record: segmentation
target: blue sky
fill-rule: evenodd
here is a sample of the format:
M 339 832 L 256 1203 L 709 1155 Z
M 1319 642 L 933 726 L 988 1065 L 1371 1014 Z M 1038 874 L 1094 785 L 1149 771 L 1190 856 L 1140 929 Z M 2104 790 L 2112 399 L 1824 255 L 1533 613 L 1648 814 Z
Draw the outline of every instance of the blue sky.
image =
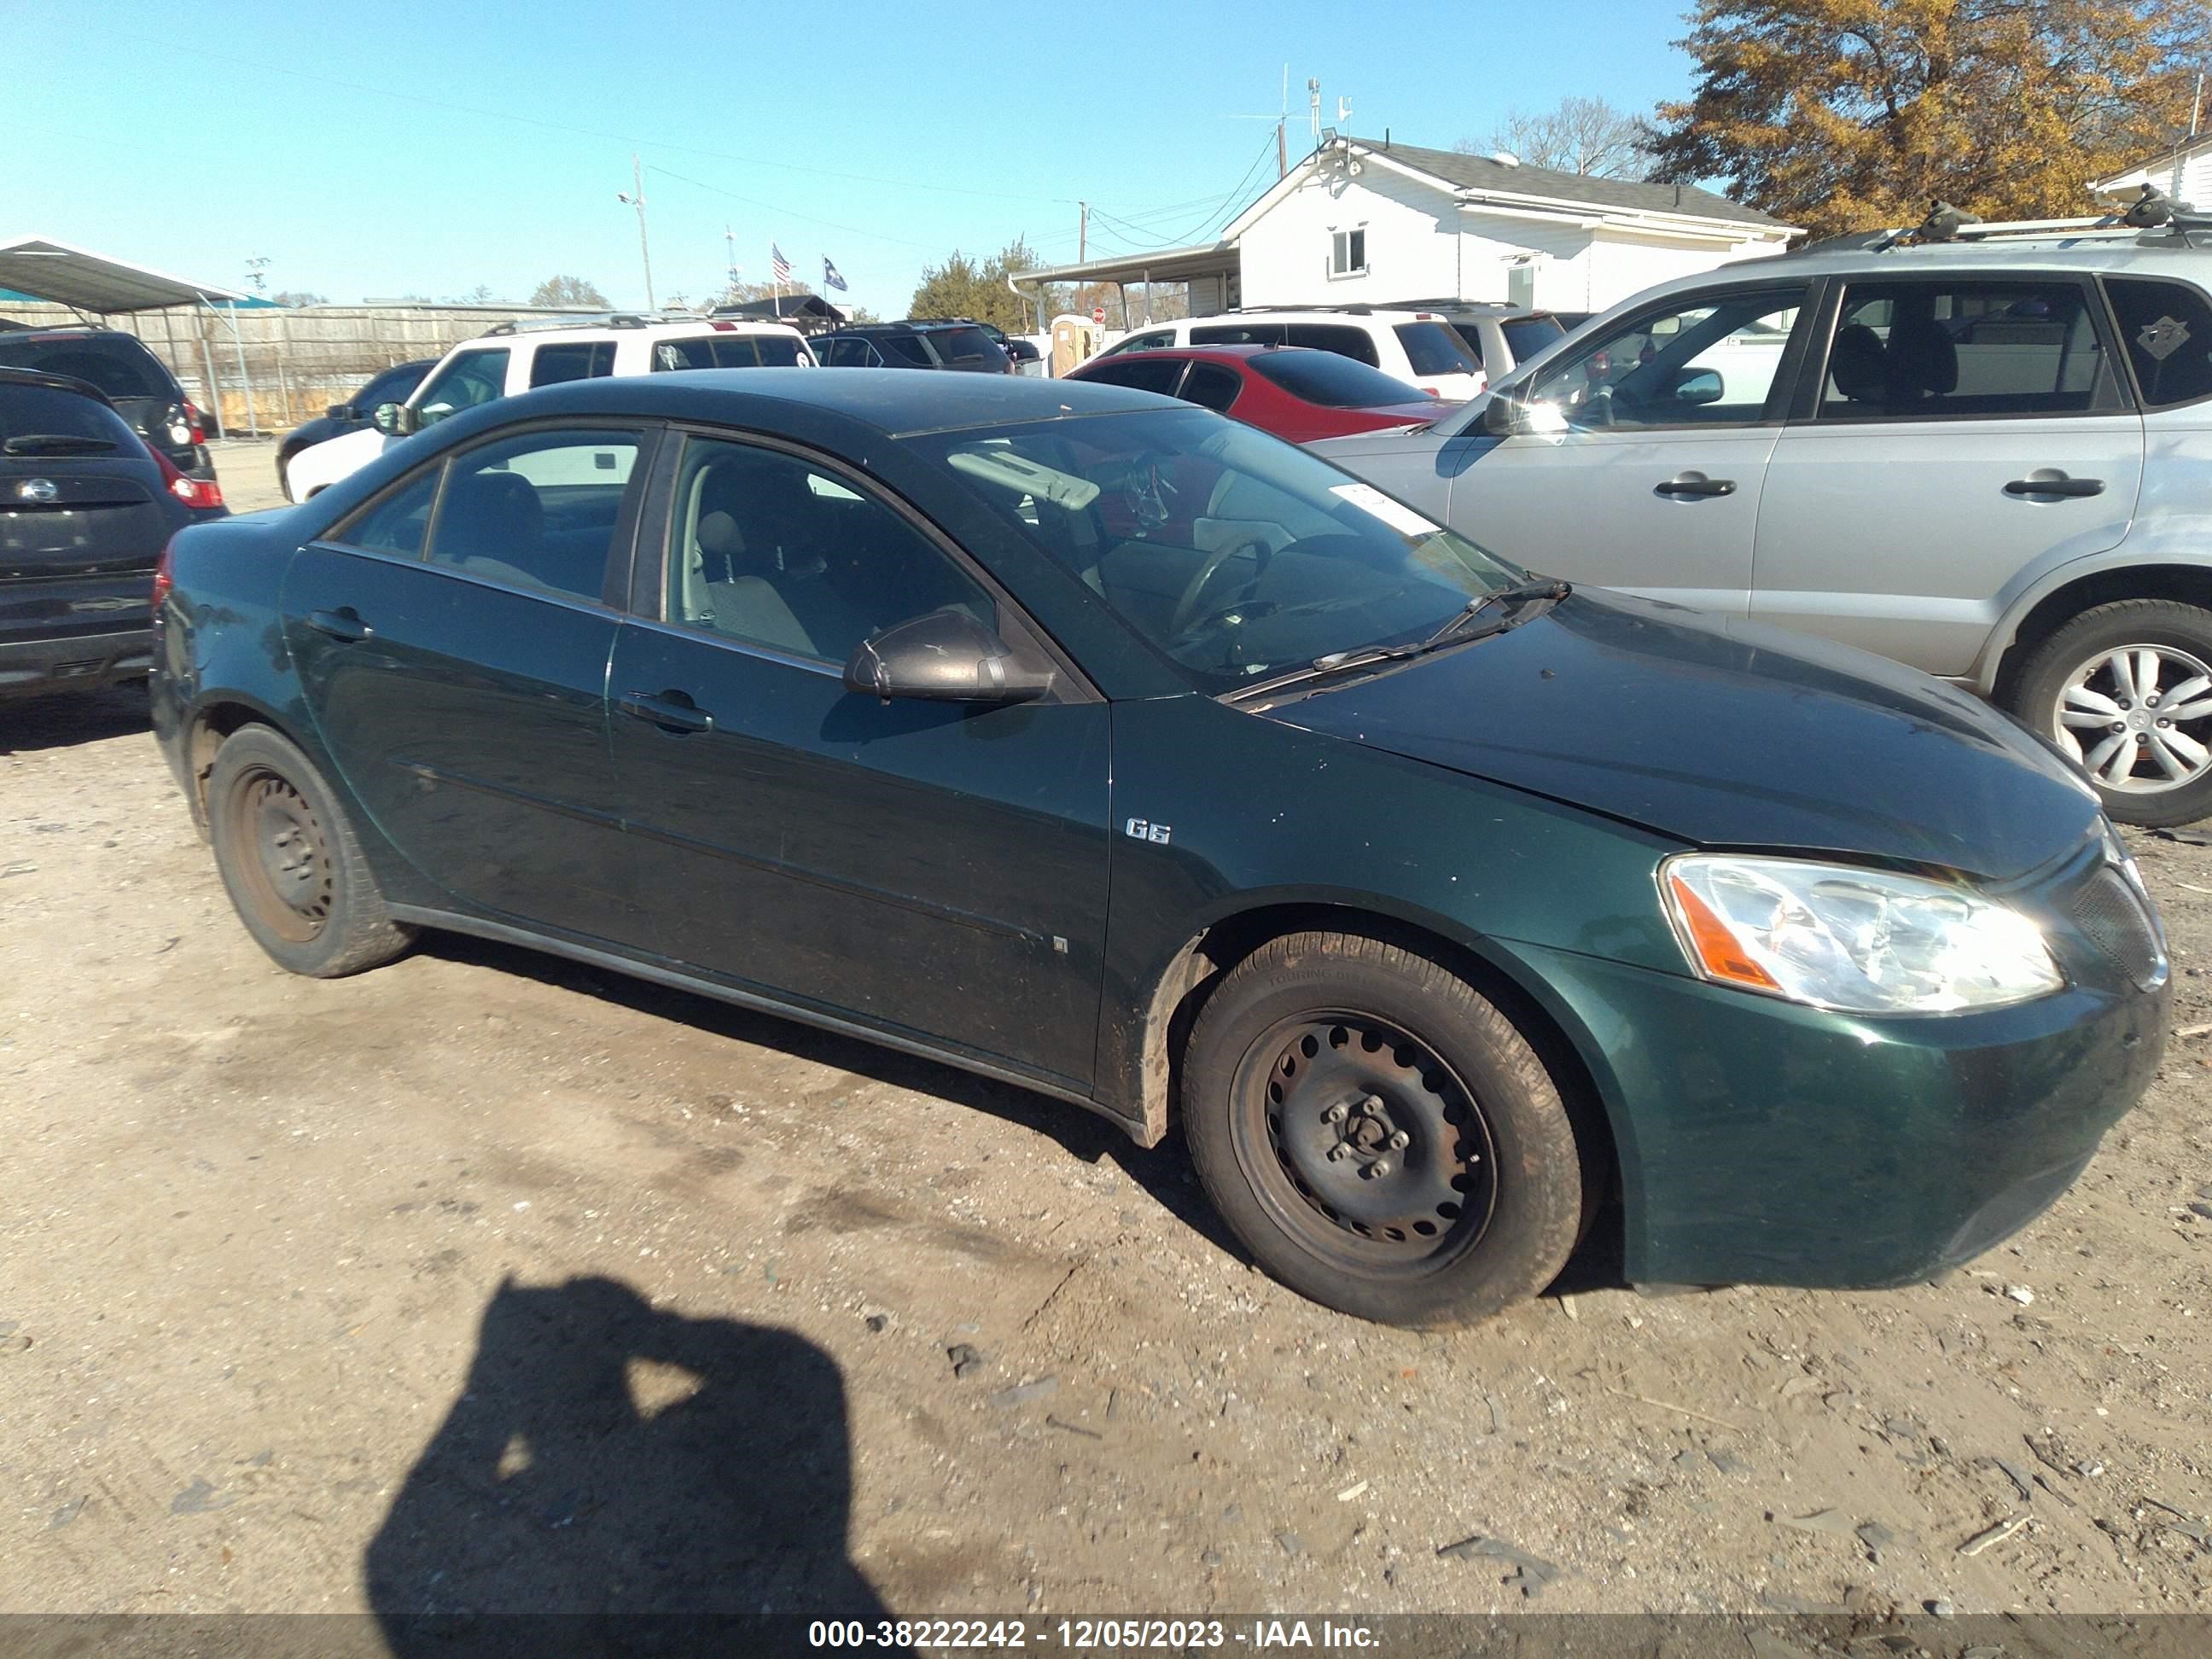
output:
M 771 238 L 806 278 L 834 258 L 860 304 L 900 313 L 921 268 L 956 247 L 983 255 L 1021 234 L 1050 261 L 1075 258 L 1079 198 L 1093 202 L 1092 253 L 1181 243 L 1212 228 L 1273 174 L 1270 122 L 1290 70 L 1292 159 L 1310 143 L 1305 81 L 1320 77 L 1327 125 L 1349 97 L 1348 131 L 1443 148 L 1487 134 L 1500 114 L 1580 92 L 1639 109 L 1687 88 L 1680 0 L 1556 0 L 1546 6 L 1308 0 L 1170 4 L 1119 0 L 1079 27 L 1040 24 L 1068 9 L 849 3 L 824 9 L 668 0 L 650 8 L 543 4 L 157 5 L 0 0 L 18 65 L 0 108 L 9 160 L 0 173 L 0 237 L 39 233 L 204 281 L 243 286 L 246 259 L 264 256 L 270 289 L 310 289 L 341 301 L 415 292 L 445 297 L 483 285 L 515 298 L 555 271 L 588 277 L 620 305 L 644 299 L 635 216 L 615 197 L 629 187 L 632 149 L 643 155 L 657 297 L 702 296 L 720 284 L 728 226 L 747 280 L 765 280 Z

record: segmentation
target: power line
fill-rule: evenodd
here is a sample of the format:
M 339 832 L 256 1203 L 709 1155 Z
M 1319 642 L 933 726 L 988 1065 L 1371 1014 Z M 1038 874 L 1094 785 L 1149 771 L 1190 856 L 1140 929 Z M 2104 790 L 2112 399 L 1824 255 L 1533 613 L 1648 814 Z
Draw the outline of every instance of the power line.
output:
M 1116 239 L 1135 243 L 1134 251 L 1148 251 L 1186 246 L 1218 218 L 1234 218 L 1234 206 L 1274 147 L 1271 139 L 1243 177 L 1226 194 L 1215 199 L 1216 206 L 1194 225 L 1179 235 L 1158 241 L 1147 240 L 1143 229 L 1093 207 L 1093 216 L 1111 226 L 1119 226 L 1122 234 Z
M 883 242 L 927 251 L 931 246 L 884 234 L 880 233 L 830 221 L 778 204 L 748 197 L 653 165 L 646 170 L 712 193 L 787 217 Z

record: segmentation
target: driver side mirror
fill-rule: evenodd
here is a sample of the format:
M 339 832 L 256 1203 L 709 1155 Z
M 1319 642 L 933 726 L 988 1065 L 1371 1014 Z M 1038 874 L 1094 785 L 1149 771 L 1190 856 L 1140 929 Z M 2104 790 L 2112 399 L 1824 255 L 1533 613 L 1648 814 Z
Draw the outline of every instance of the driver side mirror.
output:
M 1564 412 L 1550 402 L 1524 401 L 1507 393 L 1494 393 L 1484 410 L 1481 422 L 1484 432 L 1501 438 L 1518 435 L 1557 436 L 1568 431 L 1569 423 Z
M 1672 395 L 1675 400 L 1683 404 L 1701 405 L 1720 402 L 1724 394 L 1724 384 L 1722 376 L 1716 370 L 1685 368 L 1676 372 Z
M 388 435 L 401 436 L 410 434 L 418 429 L 421 423 L 416 410 L 408 405 L 395 402 L 380 404 L 372 414 L 372 422 L 377 430 Z
M 997 704 L 1031 702 L 1048 694 L 1055 684 L 1053 671 L 1024 666 L 997 634 L 963 611 L 940 610 L 895 625 L 856 647 L 844 670 L 843 683 L 848 690 L 887 700 L 900 698 Z

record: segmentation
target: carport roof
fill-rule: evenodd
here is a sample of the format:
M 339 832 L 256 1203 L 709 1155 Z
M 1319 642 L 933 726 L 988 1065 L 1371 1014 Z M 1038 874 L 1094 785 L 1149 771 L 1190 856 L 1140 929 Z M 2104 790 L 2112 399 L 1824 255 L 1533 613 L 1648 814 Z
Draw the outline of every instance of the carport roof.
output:
M 118 260 L 45 237 L 31 236 L 0 242 L 0 287 L 100 315 L 197 304 L 251 305 L 259 303 L 251 296 L 216 285 L 193 282 Z

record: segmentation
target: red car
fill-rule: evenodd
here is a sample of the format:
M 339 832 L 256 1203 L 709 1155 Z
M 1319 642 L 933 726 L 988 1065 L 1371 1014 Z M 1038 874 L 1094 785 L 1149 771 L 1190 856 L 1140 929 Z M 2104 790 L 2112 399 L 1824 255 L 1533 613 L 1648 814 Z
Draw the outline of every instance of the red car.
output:
M 1066 376 L 1163 393 L 1221 412 L 1293 442 L 1434 421 L 1460 404 L 1437 399 L 1379 370 L 1332 351 L 1296 347 L 1242 344 L 1149 349 L 1095 359 Z

